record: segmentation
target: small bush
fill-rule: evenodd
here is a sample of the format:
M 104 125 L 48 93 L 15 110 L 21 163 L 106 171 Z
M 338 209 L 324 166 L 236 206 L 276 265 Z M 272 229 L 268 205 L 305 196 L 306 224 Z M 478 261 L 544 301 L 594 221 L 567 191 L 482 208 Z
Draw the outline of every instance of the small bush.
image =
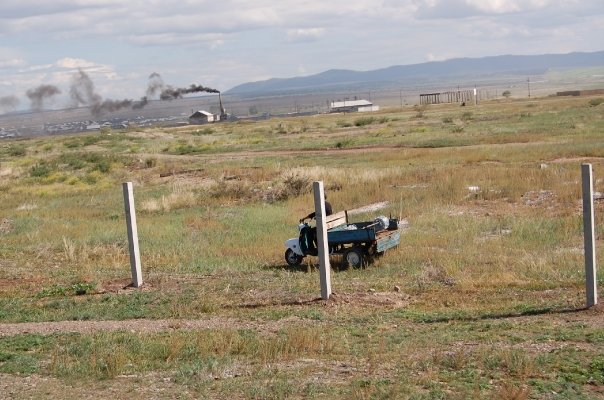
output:
M 87 174 L 83 177 L 83 181 L 88 184 L 91 185 L 98 183 L 101 177 L 99 172 L 98 171 L 94 171 Z
M 111 169 L 111 162 L 110 160 L 106 158 L 101 158 L 103 159 L 100 159 L 94 163 L 93 170 L 96 170 L 102 173 L 106 173 L 110 171 Z
M 360 127 L 372 124 L 378 121 L 373 117 L 361 117 L 354 120 L 354 124 L 355 126 Z
M 26 155 L 26 148 L 24 145 L 18 144 L 13 144 L 8 147 L 8 154 L 15 157 L 22 156 Z
M 511 92 L 508 90 L 507 90 L 503 92 L 502 95 L 503 97 L 508 98 L 511 96 Z
M 102 140 L 101 136 L 97 135 L 93 135 L 95 136 L 87 136 L 82 139 L 82 144 L 83 146 L 87 146 L 95 144 Z
M 271 189 L 264 193 L 264 200 L 269 202 L 282 201 L 300 196 L 311 191 L 312 187 L 312 179 L 298 172 L 292 171 L 288 171 L 281 176 L 279 182 Z
M 144 160 L 144 164 L 145 168 L 152 168 L 156 166 L 157 164 L 157 159 L 153 157 L 149 157 Z
M 202 150 L 198 147 L 190 144 L 180 144 L 174 149 L 173 153 L 175 153 L 179 155 L 183 155 L 200 153 L 201 151 Z
M 96 285 L 92 283 L 79 282 L 69 286 L 54 285 L 43 289 L 38 293 L 36 297 L 40 298 L 47 297 L 66 296 L 71 295 L 83 295 L 91 292 L 95 290 Z
M 279 134 L 286 134 L 288 130 L 284 125 L 285 124 L 279 123 L 277 127 L 276 132 Z
M 592 99 L 588 102 L 589 106 L 594 107 L 598 106 L 603 103 L 604 103 L 604 98 L 594 98 L 596 99 Z
M 464 127 L 460 125 L 455 125 L 450 129 L 451 133 L 460 133 L 464 131 Z
M 426 116 L 424 114 L 427 109 L 428 106 L 425 104 L 420 106 L 415 105 L 413 109 L 416 111 L 414 118 L 421 119 L 422 119 Z
M 334 147 L 338 149 L 340 149 L 348 147 L 353 143 L 351 139 L 343 139 L 345 140 L 338 141 L 335 145 Z
M 465 112 L 461 115 L 461 119 L 464 121 L 468 121 L 473 119 L 473 115 L 472 112 Z
M 205 127 L 205 128 L 194 131 L 192 134 L 197 136 L 204 135 L 210 135 L 216 132 L 210 127 Z
M 64 146 L 71 149 L 80 147 L 82 146 L 82 142 L 80 140 L 76 139 L 75 140 L 71 140 L 64 143 Z
M 453 122 L 453 118 L 451 117 L 443 117 L 442 120 L 443 123 L 448 124 Z
M 66 164 L 73 169 L 77 170 L 86 167 L 86 162 L 83 158 L 81 154 L 77 153 L 69 153 L 65 154 L 61 154 L 59 158 L 59 164 Z
M 351 125 L 353 124 L 349 122 L 344 120 L 339 120 L 336 122 L 336 126 L 345 128 L 353 126 Z
M 55 170 L 54 166 L 49 164 L 49 163 L 43 161 L 31 167 L 30 172 L 30 176 L 40 178 L 47 177 Z

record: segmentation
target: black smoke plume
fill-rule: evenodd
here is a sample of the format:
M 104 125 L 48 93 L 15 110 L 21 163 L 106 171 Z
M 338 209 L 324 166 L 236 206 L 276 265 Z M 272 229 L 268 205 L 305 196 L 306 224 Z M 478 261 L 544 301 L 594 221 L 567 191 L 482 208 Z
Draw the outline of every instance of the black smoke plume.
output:
M 73 76 L 70 88 L 70 96 L 74 107 L 85 106 L 89 106 L 92 114 L 96 117 L 108 112 L 114 112 L 123 108 L 132 107 L 137 103 L 132 100 L 127 99 L 123 100 L 103 100 L 101 96 L 96 93 L 94 84 L 91 78 L 81 69 Z
M 74 75 L 70 89 L 70 96 L 75 107 L 82 106 L 89 106 L 93 115 L 98 117 L 104 113 L 117 111 L 123 108 L 141 109 L 147 105 L 150 98 L 154 97 L 159 93 L 160 100 L 171 100 L 182 98 L 184 94 L 204 92 L 213 93 L 221 93 L 217 90 L 199 85 L 192 85 L 187 88 L 175 88 L 169 85 L 165 85 L 160 75 L 154 72 L 149 77 L 149 81 L 145 96 L 136 101 L 128 99 L 120 100 L 103 100 L 101 96 L 96 93 L 93 81 L 83 70 L 79 69 L 78 73 Z
M 194 85 L 194 84 L 187 88 L 175 88 L 168 86 L 167 88 L 163 89 L 160 95 L 160 100 L 172 100 L 180 98 L 185 94 L 204 92 L 211 93 L 221 93 L 217 90 L 199 85 Z
M 156 95 L 157 93 L 162 91 L 165 87 L 163 80 L 159 74 L 155 72 L 153 72 L 149 77 L 149 82 L 146 94 L 147 97 L 152 97 Z
M 94 107 L 100 105 L 102 101 L 102 97 L 95 92 L 94 84 L 90 77 L 80 68 L 77 73 L 72 77 L 72 81 L 69 93 L 74 107 L 85 106 L 89 106 Z
M 42 85 L 34 89 L 27 90 L 26 94 L 31 102 L 31 106 L 32 110 L 37 111 L 41 111 L 44 106 L 44 102 L 49 99 L 56 95 L 61 93 L 60 89 L 53 85 Z
M 5 113 L 13 111 L 17 108 L 20 102 L 19 100 L 16 96 L 13 95 L 9 96 L 0 97 L 0 111 L 1 113 Z
M 132 109 L 140 109 L 144 107 L 148 104 L 149 98 L 154 97 L 157 93 L 162 91 L 166 87 L 161 77 L 158 73 L 153 72 L 149 77 L 149 81 L 145 96 L 144 96 L 138 101 L 132 104 Z

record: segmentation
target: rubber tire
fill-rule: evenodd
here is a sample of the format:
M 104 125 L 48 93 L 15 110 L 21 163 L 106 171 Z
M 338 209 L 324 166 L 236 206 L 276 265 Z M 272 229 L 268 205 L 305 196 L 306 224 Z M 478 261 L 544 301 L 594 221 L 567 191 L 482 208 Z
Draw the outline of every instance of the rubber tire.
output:
M 291 249 L 288 248 L 285 253 L 285 259 L 288 265 L 293 267 L 298 266 L 301 264 L 304 257 L 297 254 Z
M 344 252 L 343 257 L 344 264 L 348 267 L 355 268 L 361 268 L 365 267 L 366 263 L 366 256 L 364 250 L 358 247 L 352 247 Z

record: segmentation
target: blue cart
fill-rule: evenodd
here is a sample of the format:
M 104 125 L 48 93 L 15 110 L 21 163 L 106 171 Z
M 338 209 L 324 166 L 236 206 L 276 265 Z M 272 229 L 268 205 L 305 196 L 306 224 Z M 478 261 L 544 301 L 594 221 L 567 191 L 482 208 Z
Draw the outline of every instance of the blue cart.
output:
M 396 247 L 400 242 L 400 233 L 398 227 L 398 219 L 379 217 L 372 221 L 349 223 L 347 211 L 343 211 L 326 218 L 328 246 L 330 253 L 342 255 L 342 260 L 345 266 L 356 268 L 363 267 L 375 257 L 382 255 L 386 250 Z M 285 260 L 289 265 L 294 266 L 301 264 L 303 258 L 309 255 L 317 256 L 316 243 L 316 229 L 302 222 L 299 226 L 300 234 L 298 238 L 292 238 L 285 242 L 286 249 Z

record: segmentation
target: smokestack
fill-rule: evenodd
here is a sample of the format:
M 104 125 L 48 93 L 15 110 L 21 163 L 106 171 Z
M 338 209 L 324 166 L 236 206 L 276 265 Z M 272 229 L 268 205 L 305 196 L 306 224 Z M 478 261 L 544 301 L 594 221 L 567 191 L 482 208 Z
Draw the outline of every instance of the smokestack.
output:
M 221 94 L 222 93 L 218 92 L 219 96 L 220 112 L 221 112 L 220 116 L 220 120 L 223 121 L 227 119 L 228 117 L 225 109 L 223 106 L 223 104 L 221 98 Z

